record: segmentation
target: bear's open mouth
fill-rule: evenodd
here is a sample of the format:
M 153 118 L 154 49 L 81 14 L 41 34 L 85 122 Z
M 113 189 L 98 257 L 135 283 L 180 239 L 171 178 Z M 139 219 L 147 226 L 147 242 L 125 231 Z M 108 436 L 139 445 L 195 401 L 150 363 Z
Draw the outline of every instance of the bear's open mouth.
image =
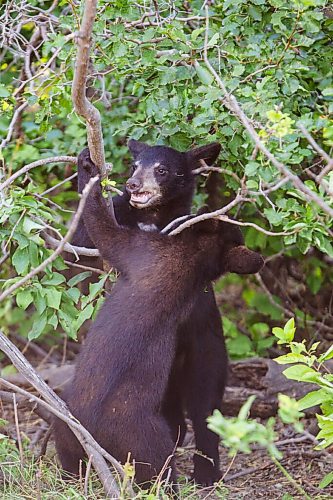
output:
M 159 194 L 155 192 L 143 191 L 141 192 L 131 193 L 130 202 L 131 205 L 137 208 L 142 208 L 142 207 L 150 205 L 156 201 L 160 196 Z

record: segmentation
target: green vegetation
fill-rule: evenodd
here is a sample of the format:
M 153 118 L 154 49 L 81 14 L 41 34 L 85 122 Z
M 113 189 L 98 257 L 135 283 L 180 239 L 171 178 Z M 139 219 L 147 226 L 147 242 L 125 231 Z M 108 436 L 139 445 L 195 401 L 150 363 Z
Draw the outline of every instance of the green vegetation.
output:
M 216 209 L 227 205 L 241 189 L 246 199 L 227 214 L 246 224 L 255 224 L 264 230 L 245 225 L 242 229 L 248 246 L 263 253 L 268 261 L 260 277 L 248 278 L 232 275 L 222 278 L 216 285 L 230 357 L 236 359 L 252 356 L 276 356 L 277 347 L 283 349 L 276 362 L 293 365 L 283 372 L 292 380 L 315 383 L 319 388 L 309 393 L 298 403 L 281 395 L 279 418 L 300 432 L 299 413 L 310 406 L 321 405 L 318 417 L 320 448 L 333 444 L 333 376 L 324 365 L 333 356 L 332 339 L 333 220 L 323 205 L 332 210 L 333 170 L 326 167 L 333 150 L 333 13 L 329 0 L 216 0 L 206 11 L 202 0 L 166 2 L 136 2 L 99 0 L 87 94 L 101 112 L 107 162 L 114 164 L 109 181 L 120 188 L 128 174 L 129 156 L 126 143 L 129 136 L 153 144 L 166 144 L 181 150 L 218 140 L 223 146 L 218 164 L 221 173 L 199 177 L 194 209 L 207 203 Z M 73 112 L 71 93 L 75 52 L 74 34 L 79 28 L 83 2 L 21 0 L 0 5 L 0 22 L 4 25 L 0 61 L 0 184 L 30 162 L 63 155 L 76 156 L 86 145 L 86 126 Z M 54 253 L 45 243 L 45 231 L 59 239 L 63 237 L 78 200 L 74 181 L 61 182 L 76 172 L 72 162 L 55 162 L 32 168 L 0 191 L 0 289 L 3 293 Z M 114 274 L 102 275 L 85 296 L 80 293 L 80 283 L 92 273 L 86 270 L 68 281 L 62 273 L 68 266 L 61 255 L 0 303 L 0 326 L 8 336 L 13 333 L 30 340 L 56 344 L 63 335 L 75 340 L 79 329 L 87 319 L 94 318 L 102 302 L 105 283 L 116 280 Z M 14 463 L 7 492 L 18 499 L 23 482 L 32 493 L 38 481 L 47 498 L 79 498 L 83 498 L 82 485 L 75 488 L 61 481 L 58 471 L 46 462 L 41 466 L 27 458 L 28 467 L 20 471 L 18 452 L 10 440 L 1 436 L 0 454 Z M 274 419 L 265 425 L 247 419 L 250 402 L 231 421 L 216 413 L 208 424 L 223 437 L 223 444 L 233 451 L 248 452 L 254 442 L 266 447 L 275 460 L 281 459 L 275 445 Z M 257 148 L 234 112 L 227 106 L 221 89 L 203 59 L 206 47 L 208 58 L 229 92 L 235 96 L 265 146 L 310 192 L 307 196 Z M 99 497 L 99 486 L 94 486 L 90 498 Z M 322 488 L 333 480 L 332 474 L 323 479 Z M 186 485 L 184 497 L 191 495 L 193 486 Z M 294 339 L 294 316 L 298 337 Z M 278 327 L 289 318 L 284 330 Z M 321 207 L 312 197 L 319 197 Z M 12 370 L 7 365 L 2 374 Z M 315 142 L 309 143 L 308 132 Z

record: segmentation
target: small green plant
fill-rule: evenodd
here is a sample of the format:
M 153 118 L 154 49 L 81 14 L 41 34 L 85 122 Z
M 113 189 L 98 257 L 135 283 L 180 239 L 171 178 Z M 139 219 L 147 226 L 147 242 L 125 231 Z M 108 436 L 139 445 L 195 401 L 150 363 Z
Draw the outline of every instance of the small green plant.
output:
M 299 484 L 298 484 L 283 466 L 280 461 L 282 454 L 277 448 L 275 444 L 277 435 L 274 429 L 276 421 L 275 417 L 270 417 L 265 425 L 253 419 L 248 418 L 255 396 L 251 396 L 243 405 L 240 410 L 238 416 L 230 418 L 225 418 L 220 411 L 215 410 L 212 416 L 208 417 L 208 428 L 219 435 L 222 439 L 222 444 L 230 450 L 230 455 L 235 456 L 238 452 L 251 453 L 251 445 L 256 444 L 267 450 L 273 462 L 300 494 L 304 498 L 311 499 Z M 304 415 L 297 409 L 297 401 L 285 395 L 279 395 L 279 416 L 283 423 L 292 424 L 297 432 L 301 432 L 303 428 L 299 420 Z
M 320 344 L 319 342 L 314 343 L 311 347 L 307 348 L 305 341 L 299 342 L 294 341 L 295 330 L 296 331 L 294 318 L 291 318 L 283 328 L 273 328 L 273 333 L 278 339 L 278 344 L 282 344 L 286 346 L 290 352 L 275 359 L 278 364 L 293 364 L 282 373 L 289 379 L 314 384 L 319 388 L 309 392 L 302 398 L 297 403 L 299 411 L 319 405 L 321 413 L 316 415 L 320 431 L 316 437 L 319 442 L 315 449 L 323 449 L 333 444 L 333 375 L 325 364 L 329 359 L 333 358 L 333 344 L 324 353 L 320 354 L 317 352 Z M 333 482 L 333 470 L 323 478 L 319 485 L 320 488 L 324 488 Z
M 278 364 L 293 364 L 282 373 L 289 379 L 314 384 L 319 388 L 311 391 L 298 401 L 298 411 L 319 405 L 322 414 L 317 414 L 318 423 L 320 430 L 317 436 L 320 444 L 315 448 L 320 449 L 325 448 L 333 444 L 333 377 L 325 363 L 327 361 L 333 357 L 333 345 L 322 354 L 318 354 L 319 341 L 315 343 L 307 349 L 305 341 L 299 342 L 294 342 L 294 335 L 296 330 L 293 317 L 286 324 L 284 328 L 273 328 L 273 333 L 278 339 L 278 344 L 283 344 L 288 348 L 290 352 L 275 359 Z
M 317 436 L 319 443 L 315 449 L 323 449 L 333 444 L 333 377 L 325 363 L 333 357 L 333 345 L 322 354 L 318 354 L 319 342 L 307 348 L 305 340 L 301 342 L 295 342 L 294 337 L 296 330 L 294 318 L 291 318 L 283 328 L 277 327 L 273 329 L 273 333 L 278 340 L 278 344 L 283 345 L 291 351 L 275 359 L 278 364 L 292 364 L 282 373 L 289 379 L 318 385 L 318 389 L 311 391 L 298 401 L 283 394 L 279 394 L 279 407 L 278 416 L 284 424 L 292 425 L 297 433 L 303 433 L 303 426 L 300 420 L 303 415 L 302 410 L 315 406 L 320 406 L 321 413 L 316 414 L 320 431 Z M 230 451 L 232 456 L 238 452 L 251 453 L 251 445 L 258 444 L 267 450 L 273 461 L 290 482 L 300 491 L 300 487 L 283 467 L 279 461 L 282 455 L 275 445 L 276 435 L 274 428 L 277 419 L 271 417 L 265 425 L 247 417 L 256 396 L 251 396 L 241 409 L 237 417 L 225 418 L 217 409 L 208 420 L 208 428 L 216 433 L 222 438 L 222 442 Z M 325 476 L 319 484 L 319 488 L 324 488 L 333 482 L 333 471 Z

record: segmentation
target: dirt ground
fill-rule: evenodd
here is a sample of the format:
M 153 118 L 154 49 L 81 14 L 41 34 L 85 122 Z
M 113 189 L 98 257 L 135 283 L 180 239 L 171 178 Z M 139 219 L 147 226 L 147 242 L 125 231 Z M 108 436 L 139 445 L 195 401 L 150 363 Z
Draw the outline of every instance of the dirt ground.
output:
M 221 468 L 224 475 L 224 487 L 203 488 L 188 497 L 194 499 L 219 499 L 223 498 L 234 499 L 283 499 L 283 500 L 304 498 L 272 462 L 269 457 L 263 449 L 255 449 L 251 455 L 239 454 L 234 458 L 229 457 L 226 450 L 220 446 Z M 283 454 L 282 464 L 288 472 L 303 488 L 311 499 L 326 499 L 333 498 L 333 486 L 320 491 L 318 485 L 323 476 L 333 469 L 332 455 L 327 451 L 314 451 L 311 440 L 296 436 L 291 427 L 281 426 L 278 430 L 280 443 L 279 448 Z M 48 425 L 32 411 L 21 408 L 18 412 L 19 426 L 22 438 L 28 437 L 30 441 L 29 448 L 37 455 L 47 431 Z M 182 476 L 190 477 L 192 470 L 192 455 L 195 449 L 193 433 L 189 423 L 189 429 L 185 439 L 185 445 L 177 451 L 177 461 L 179 472 Z M 12 403 L 2 401 L 1 416 L 9 422 L 5 429 L 6 433 L 15 439 L 17 435 Z M 54 460 L 55 452 L 53 443 L 51 438 L 48 444 L 46 457 Z M 315 428 L 315 419 L 309 419 L 304 423 L 310 431 Z M 13 500 L 7 496 L 5 500 Z

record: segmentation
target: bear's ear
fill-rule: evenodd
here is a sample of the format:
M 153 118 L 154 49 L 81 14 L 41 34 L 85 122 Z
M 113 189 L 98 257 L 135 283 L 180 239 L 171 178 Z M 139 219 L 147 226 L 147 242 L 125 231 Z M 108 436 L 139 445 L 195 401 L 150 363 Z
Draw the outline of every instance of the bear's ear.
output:
M 128 147 L 131 153 L 133 158 L 135 159 L 145 150 L 149 148 L 150 148 L 150 146 L 140 141 L 134 140 L 135 139 L 130 139 L 128 142 Z
M 239 274 L 254 274 L 260 271 L 264 264 L 264 260 L 262 256 L 258 253 L 253 251 L 242 245 L 231 248 L 228 252 L 225 257 L 226 261 L 226 271 L 233 272 Z
M 195 148 L 191 150 L 186 153 L 188 159 L 193 169 L 200 166 L 199 161 L 204 160 L 206 164 L 210 166 L 213 165 L 219 154 L 221 149 L 221 145 L 217 142 L 215 142 L 207 145 Z

